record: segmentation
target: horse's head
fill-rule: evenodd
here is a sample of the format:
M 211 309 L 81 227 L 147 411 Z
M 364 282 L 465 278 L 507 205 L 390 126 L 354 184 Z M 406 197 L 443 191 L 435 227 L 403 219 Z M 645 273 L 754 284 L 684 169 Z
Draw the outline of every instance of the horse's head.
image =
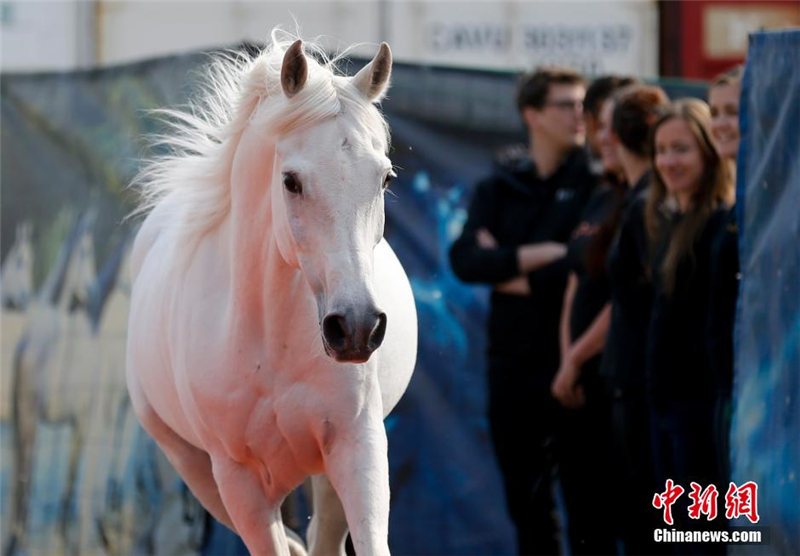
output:
M 74 245 L 66 271 L 64 283 L 64 293 L 67 297 L 70 310 L 80 307 L 86 307 L 88 303 L 90 290 L 94 283 L 96 276 L 96 272 L 93 233 L 92 231 L 96 217 L 95 210 L 89 210 L 79 221 Z
M 327 354 L 341 362 L 364 362 L 382 344 L 387 324 L 387 316 L 377 304 L 373 284 L 374 249 L 384 235 L 384 193 L 393 175 L 391 162 L 387 156 L 388 134 L 385 122 L 373 103 L 381 99 L 387 88 L 391 70 L 391 51 L 384 42 L 374 59 L 352 78 L 330 75 L 320 78 L 309 70 L 319 73 L 324 69 L 303 54 L 301 41 L 296 41 L 285 53 L 281 70 L 281 86 L 289 111 L 303 103 L 336 102 L 334 111 L 320 122 L 287 130 L 279 135 L 273 185 L 273 220 L 275 236 L 283 259 L 301 269 L 316 298 L 323 341 Z
M 32 224 L 26 221 L 17 225 L 16 230 L 15 241 L 4 261 L 0 278 L 0 290 L 2 290 L 2 305 L 7 308 L 21 310 L 26 307 L 32 295 L 33 275 Z

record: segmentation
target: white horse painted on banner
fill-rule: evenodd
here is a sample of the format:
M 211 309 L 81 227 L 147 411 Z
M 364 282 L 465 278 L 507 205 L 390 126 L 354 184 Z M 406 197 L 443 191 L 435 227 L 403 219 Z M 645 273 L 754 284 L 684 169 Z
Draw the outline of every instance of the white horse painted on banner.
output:
M 383 98 L 391 72 L 390 48 L 384 42 L 373 60 L 352 78 L 335 74 L 329 61 L 317 62 L 321 49 L 273 34 L 271 44 L 256 60 L 219 63 L 209 104 L 191 114 L 175 114 L 179 133 L 171 144 L 180 151 L 154 164 L 141 183 L 154 206 L 136 238 L 132 258 L 133 286 L 127 356 L 127 379 L 134 411 L 198 498 L 217 519 L 240 534 L 251 553 L 258 555 L 305 551 L 293 537 L 290 544 L 280 516 L 280 503 L 304 478 L 313 474 L 314 510 L 307 540 L 311 554 L 342 554 L 348 527 L 358 555 L 388 554 L 389 477 L 384 416 L 395 406 L 408 384 L 416 359 L 417 329 L 415 307 L 407 276 L 383 236 L 384 192 L 392 176 L 386 123 L 373 103 Z
M 16 226 L 14 243 L 3 261 L 0 277 L 0 291 L 2 299 L 2 308 L 0 308 L 0 326 L 2 330 L 2 343 L 0 357 L 0 422 L 8 422 L 11 416 L 11 392 L 14 352 L 27 320 L 27 311 L 33 292 L 33 272 L 34 258 L 32 242 L 32 223 L 22 222 Z
M 32 224 L 26 221 L 18 224 L 15 231 L 15 240 L 4 260 L 0 272 L 0 288 L 3 308 L 14 309 L 22 311 L 26 308 L 32 296 L 33 288 L 33 259 L 32 236 Z
M 14 475 L 12 485 L 9 523 L 12 529 L 7 548 L 8 553 L 26 550 L 28 519 L 36 459 L 41 458 L 51 466 L 60 461 L 59 455 L 54 455 L 49 445 L 46 453 L 35 451 L 39 421 L 68 426 L 71 432 L 69 457 L 67 461 L 66 485 L 61 494 L 61 533 L 63 541 L 67 542 L 68 526 L 93 391 L 94 349 L 90 323 L 86 311 L 90 289 L 95 279 L 94 246 L 92 232 L 95 215 L 90 210 L 76 222 L 61 249 L 57 260 L 31 304 L 26 325 L 14 353 L 12 398 L 13 406 Z

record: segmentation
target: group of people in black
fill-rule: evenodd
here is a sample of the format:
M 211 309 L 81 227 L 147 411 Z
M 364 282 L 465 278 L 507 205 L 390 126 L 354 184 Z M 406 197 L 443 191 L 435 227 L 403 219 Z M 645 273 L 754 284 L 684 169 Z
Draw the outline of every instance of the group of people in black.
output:
M 710 86 L 708 103 L 698 99 L 670 100 L 662 89 L 626 77 L 604 76 L 587 85 L 582 76 L 564 68 L 546 68 L 521 76 L 516 105 L 530 137 L 526 155 L 499 163 L 491 175 L 476 186 L 463 232 L 450 249 L 451 268 L 463 281 L 492 285 L 488 330 L 488 410 L 491 436 L 521 554 L 637 554 L 724 551 L 724 546 L 672 546 L 655 544 L 653 530 L 666 524 L 651 503 L 668 478 L 688 491 L 690 482 L 717 486 L 722 500 L 728 483 L 728 438 L 733 359 L 733 324 L 738 283 L 737 230 L 733 211 L 741 67 L 719 77 Z M 676 505 L 676 528 L 725 528 L 724 509 L 714 521 L 692 520 Z M 553 498 L 555 476 L 563 496 L 567 547 L 560 544 Z

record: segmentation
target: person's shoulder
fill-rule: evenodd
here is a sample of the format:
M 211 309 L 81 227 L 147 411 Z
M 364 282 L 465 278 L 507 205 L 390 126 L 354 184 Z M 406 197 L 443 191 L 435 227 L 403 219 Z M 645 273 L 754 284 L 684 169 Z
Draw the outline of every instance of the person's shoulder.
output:
M 616 202 L 622 198 L 623 193 L 621 193 L 619 187 L 602 177 L 600 177 L 592 193 L 592 196 L 608 202 L 612 201 Z
M 495 151 L 493 158 L 493 164 L 496 171 L 517 173 L 531 171 L 532 165 L 527 147 L 521 143 L 506 145 Z
M 585 148 L 581 147 L 575 147 L 568 152 L 564 164 L 571 173 L 576 174 L 574 173 L 584 174 L 595 180 L 599 178 L 592 170 L 591 160 L 589 155 Z
M 527 149 L 522 145 L 514 145 L 503 148 L 495 153 L 490 173 L 477 184 L 485 188 L 503 187 L 524 192 L 528 189 L 526 185 L 535 174 Z
M 709 217 L 709 224 L 719 227 L 724 227 L 733 220 L 735 223 L 735 214 L 732 207 L 725 205 L 720 205 L 712 211 Z
M 736 216 L 735 206 L 726 206 L 720 206 L 714 210 L 710 216 L 706 226 L 709 231 L 715 236 L 734 235 L 738 235 L 738 226 Z

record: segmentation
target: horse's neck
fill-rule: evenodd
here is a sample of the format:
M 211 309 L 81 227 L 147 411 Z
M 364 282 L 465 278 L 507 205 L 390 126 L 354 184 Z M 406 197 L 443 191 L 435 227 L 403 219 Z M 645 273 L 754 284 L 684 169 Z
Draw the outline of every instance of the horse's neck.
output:
M 289 290 L 296 281 L 298 271 L 286 264 L 279 251 L 273 233 L 271 182 L 276 161 L 276 150 L 274 144 L 259 140 L 256 135 L 245 130 L 236 150 L 231 173 L 231 208 L 229 218 L 229 234 L 231 282 L 231 302 L 240 324 L 254 331 L 270 326 L 269 319 L 276 318 L 271 306 L 267 308 L 267 300 L 278 299 Z

